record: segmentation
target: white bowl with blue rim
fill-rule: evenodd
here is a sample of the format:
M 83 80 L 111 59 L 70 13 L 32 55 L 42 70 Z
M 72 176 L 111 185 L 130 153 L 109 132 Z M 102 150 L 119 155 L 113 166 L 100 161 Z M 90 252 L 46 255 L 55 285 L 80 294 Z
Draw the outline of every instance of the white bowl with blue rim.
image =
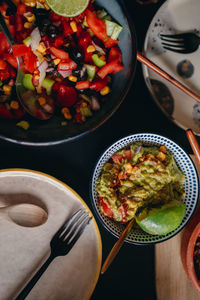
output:
M 114 221 L 105 216 L 101 211 L 98 202 L 98 195 L 96 187 L 97 185 L 97 180 L 101 173 L 103 167 L 107 161 L 111 158 L 113 154 L 127 146 L 135 142 L 142 142 L 143 144 L 158 145 L 165 145 L 168 150 L 173 156 L 177 164 L 184 174 L 185 174 L 186 180 L 184 184 L 185 196 L 183 200 L 186 206 L 186 212 L 181 224 L 173 231 L 165 235 L 151 235 L 145 232 L 139 228 L 132 228 L 128 236 L 125 241 L 132 244 L 143 245 L 151 244 L 155 244 L 166 240 L 174 236 L 182 230 L 186 225 L 191 218 L 195 210 L 197 204 L 199 193 L 199 184 L 197 172 L 195 167 L 191 159 L 185 151 L 181 147 L 171 140 L 165 137 L 156 134 L 146 133 L 139 133 L 141 134 L 136 134 L 125 137 L 119 140 L 109 147 L 103 154 L 98 161 L 94 171 L 91 183 L 90 191 L 93 207 L 96 213 L 98 218 L 104 227 L 111 233 L 116 237 L 119 237 L 125 227 L 121 224 Z

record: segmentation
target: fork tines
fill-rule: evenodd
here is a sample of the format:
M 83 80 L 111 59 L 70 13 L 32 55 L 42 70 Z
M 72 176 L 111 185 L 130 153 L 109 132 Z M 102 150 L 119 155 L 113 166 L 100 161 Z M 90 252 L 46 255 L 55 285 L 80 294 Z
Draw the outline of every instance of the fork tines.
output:
M 88 212 L 83 209 L 79 209 L 63 226 L 59 229 L 55 236 L 55 237 L 59 238 L 67 243 L 67 244 L 72 242 L 75 243 L 82 233 L 87 225 L 88 225 L 92 217 L 89 216 Z

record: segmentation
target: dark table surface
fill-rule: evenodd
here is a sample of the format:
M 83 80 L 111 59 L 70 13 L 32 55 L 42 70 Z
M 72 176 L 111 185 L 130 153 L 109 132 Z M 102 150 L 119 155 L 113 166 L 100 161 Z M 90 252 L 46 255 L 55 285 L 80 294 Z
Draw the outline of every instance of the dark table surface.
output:
M 1 141 L 0 144 L 1 153 L 0 158 L 0 165 L 2 169 L 7 168 L 23 168 L 36 170 L 44 172 L 56 177 L 71 186 L 81 196 L 91 209 L 91 202 L 89 196 L 89 184 L 93 170 L 98 158 L 107 147 L 120 138 L 134 133 L 145 132 L 155 133 L 163 135 L 175 141 L 188 153 L 192 153 L 189 143 L 186 137 L 185 131 L 179 128 L 166 118 L 153 101 L 144 82 L 140 63 L 138 63 L 135 78 L 127 97 L 118 110 L 107 122 L 94 132 L 74 142 L 48 147 L 35 147 L 23 146 Z M 117 300 L 126 299 L 141 299 L 156 300 L 154 260 L 154 246 L 137 246 L 124 244 L 118 255 L 113 263 L 104 275 L 100 277 L 91 300 L 113 299 Z M 135 0 L 124 0 L 135 25 L 138 41 L 138 47 L 141 51 L 145 35 L 152 18 L 159 7 L 164 1 L 160 0 L 158 4 L 154 4 L 143 6 L 137 4 Z M 101 224 L 97 221 L 102 238 L 103 252 L 103 262 L 116 240 L 112 235 L 103 228 Z

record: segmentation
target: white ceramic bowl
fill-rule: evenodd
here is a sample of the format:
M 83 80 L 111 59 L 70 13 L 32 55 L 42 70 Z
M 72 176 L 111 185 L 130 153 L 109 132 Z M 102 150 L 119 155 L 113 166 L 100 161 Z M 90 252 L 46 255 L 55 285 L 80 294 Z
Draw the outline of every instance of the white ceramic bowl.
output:
M 95 211 L 100 221 L 107 230 L 115 236 L 119 237 L 125 226 L 106 217 L 101 211 L 99 207 L 98 200 L 98 194 L 96 188 L 97 180 L 101 173 L 102 169 L 104 165 L 112 156 L 115 153 L 128 145 L 139 141 L 145 144 L 165 145 L 168 150 L 172 153 L 178 166 L 182 170 L 186 177 L 186 181 L 184 185 L 185 193 L 184 202 L 186 205 L 186 213 L 184 218 L 180 226 L 175 230 L 171 232 L 166 235 L 151 235 L 145 232 L 140 229 L 133 228 L 126 239 L 127 242 L 134 244 L 142 245 L 153 244 L 164 241 L 172 237 L 178 233 L 187 224 L 193 213 L 196 207 L 197 201 L 198 200 L 199 186 L 198 177 L 195 166 L 190 158 L 181 147 L 171 140 L 165 137 L 159 135 L 148 133 L 141 134 L 137 134 L 131 135 L 121 139 L 109 147 L 103 154 L 98 161 L 93 174 L 91 185 L 91 193 L 92 203 Z

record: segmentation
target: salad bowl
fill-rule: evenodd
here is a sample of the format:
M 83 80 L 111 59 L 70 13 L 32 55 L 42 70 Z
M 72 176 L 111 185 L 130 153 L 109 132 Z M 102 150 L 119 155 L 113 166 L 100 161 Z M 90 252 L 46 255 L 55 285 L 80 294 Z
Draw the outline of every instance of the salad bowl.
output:
M 117 110 L 127 94 L 132 82 L 135 73 L 136 65 L 136 52 L 137 48 L 136 43 L 136 36 L 134 28 L 131 23 L 123 4 L 122 1 L 110 0 L 111 1 L 101 0 L 95 0 L 95 5 L 106 10 L 109 15 L 119 24 L 123 27 L 119 37 L 119 47 L 122 53 L 122 62 L 124 67 L 120 72 L 113 75 L 112 78 L 111 92 L 106 96 L 105 101 L 101 101 L 101 107 L 98 111 L 94 111 L 92 116 L 86 119 L 86 121 L 82 123 L 77 123 L 72 120 L 63 122 L 63 115 L 58 114 L 56 110 L 52 118 L 48 120 L 38 120 L 26 114 L 24 118 L 30 125 L 27 131 L 16 125 L 16 120 L 10 120 L 0 119 L 0 138 L 9 141 L 21 144 L 28 145 L 44 146 L 57 144 L 74 140 L 93 131 L 111 117 L 113 113 Z M 68 123 L 64 125 L 63 123 Z

